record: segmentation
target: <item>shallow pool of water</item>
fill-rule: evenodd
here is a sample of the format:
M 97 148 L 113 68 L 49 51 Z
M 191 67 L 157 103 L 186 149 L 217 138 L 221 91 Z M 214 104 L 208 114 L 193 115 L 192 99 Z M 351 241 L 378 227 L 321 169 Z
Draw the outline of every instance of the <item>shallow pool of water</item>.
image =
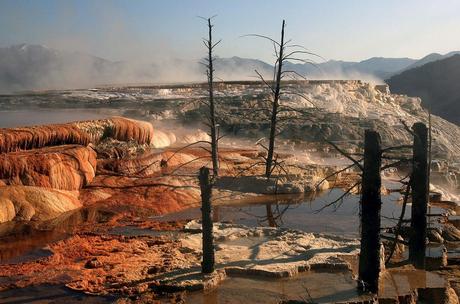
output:
M 307 272 L 294 277 L 282 279 L 267 279 L 251 277 L 230 277 L 215 289 L 207 292 L 194 292 L 187 295 L 187 303 L 200 304 L 252 303 L 278 303 L 282 300 L 302 300 L 314 303 L 330 303 L 370 299 L 369 295 L 358 293 L 357 284 L 350 272 Z M 382 275 L 380 280 L 379 297 L 390 298 L 400 295 L 405 295 L 418 288 L 443 288 L 447 281 L 439 275 L 419 270 L 391 270 Z
M 42 248 L 47 245 L 67 238 L 77 231 L 80 225 L 90 223 L 102 223 L 108 221 L 114 214 L 113 212 L 103 209 L 89 207 L 72 211 L 62 214 L 57 218 L 39 223 L 33 222 L 8 222 L 0 224 L 0 265 L 5 264 L 25 262 L 41 258 L 50 254 L 48 250 Z
M 118 298 L 110 296 L 93 296 L 73 291 L 70 289 L 60 285 L 41 285 L 18 289 L 14 289 L 2 292 L 0 292 L 0 303 L 9 304 L 13 304 L 28 303 L 33 304 L 56 303 L 65 303 L 67 304 L 84 303 L 94 304 L 99 303 L 113 303 Z
M 214 221 L 229 222 L 247 225 L 252 227 L 257 226 L 276 226 L 301 230 L 309 232 L 333 234 L 352 237 L 359 237 L 359 196 L 355 195 L 348 196 L 334 205 L 319 212 L 321 208 L 340 197 L 343 191 L 339 189 L 335 189 L 322 193 L 311 199 L 307 198 L 290 200 L 287 196 L 280 197 L 277 203 L 270 199 L 265 202 L 259 201 L 242 205 L 222 205 L 214 206 L 213 213 Z M 399 218 L 402 205 L 399 201 L 400 193 L 393 193 L 382 198 L 382 227 L 394 227 L 397 221 L 392 218 Z M 201 219 L 201 213 L 200 208 L 194 208 L 166 215 L 158 218 L 163 221 L 182 219 Z M 411 210 L 410 206 L 406 210 L 405 218 L 410 218 Z
M 330 273 L 324 273 L 308 272 L 292 278 L 282 279 L 268 279 L 245 277 L 235 277 L 227 278 L 220 286 L 213 290 L 208 292 L 202 292 L 188 293 L 186 303 L 207 304 L 246 303 L 279 303 L 279 301 L 288 299 L 297 300 L 308 300 L 312 299 L 317 303 L 325 303 L 349 300 L 354 299 L 366 298 L 358 294 L 356 287 L 356 283 L 348 272 Z

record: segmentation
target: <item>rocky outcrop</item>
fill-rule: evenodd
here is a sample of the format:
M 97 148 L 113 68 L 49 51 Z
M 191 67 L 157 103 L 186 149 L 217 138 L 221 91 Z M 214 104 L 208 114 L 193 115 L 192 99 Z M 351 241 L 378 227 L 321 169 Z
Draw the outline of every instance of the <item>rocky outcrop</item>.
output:
M 49 125 L 32 127 L 16 128 L 0 129 L 0 151 L 1 153 L 45 147 L 66 144 L 73 144 L 86 145 L 90 143 L 91 139 L 89 135 L 81 131 L 73 124 L 63 124 L 59 125 Z
M 0 223 L 12 220 L 45 220 L 53 218 L 64 212 L 73 210 L 82 206 L 77 197 L 79 193 L 75 192 L 37 187 L 23 186 L 4 186 L 0 188 Z
M 150 147 L 165 147 L 175 140 L 166 134 L 159 132 L 158 140 L 155 140 L 153 127 L 150 123 L 119 117 L 114 117 L 109 119 L 30 127 L 5 129 L 0 129 L 0 187 L 2 195 L 0 207 L 0 222 L 14 220 L 29 220 L 33 219 L 42 220 L 55 217 L 63 212 L 75 209 L 81 206 L 78 197 L 78 192 L 71 196 L 57 190 L 78 191 L 92 182 L 96 175 L 97 160 L 97 144 L 110 139 L 108 146 L 116 150 L 117 143 L 124 142 L 128 148 L 136 147 L 136 153 L 139 149 L 144 150 Z M 119 192 L 102 194 L 103 199 L 114 196 L 118 202 L 125 202 L 130 200 L 124 194 L 120 187 Z M 150 196 L 146 195 L 140 205 L 151 203 Z M 173 204 L 172 208 L 166 207 L 159 208 L 166 211 L 179 208 Z M 160 197 L 153 195 L 152 201 L 161 201 Z M 109 152 L 108 158 L 114 158 Z M 128 155 L 120 155 L 122 159 Z M 145 186 L 139 188 L 145 191 Z
M 120 176 L 110 176 L 98 175 L 90 186 L 81 190 L 79 199 L 85 206 L 95 204 L 109 207 L 113 210 L 132 212 L 139 214 L 143 213 L 159 215 L 182 210 L 192 207 L 197 207 L 200 203 L 200 192 L 195 180 L 184 177 L 167 177 L 135 178 Z
M 458 125 L 460 122 L 459 116 L 460 110 L 458 103 L 460 99 L 460 89 L 456 80 L 460 77 L 460 55 L 457 54 L 450 57 L 429 63 L 413 69 L 410 69 L 392 77 L 386 81 L 390 86 L 391 90 L 397 93 L 412 96 L 417 96 L 422 97 L 423 105 L 431 110 L 433 114 L 438 115 Z
M 460 230 L 455 227 L 455 226 L 448 224 L 447 224 L 443 226 L 442 236 L 446 241 L 453 242 L 460 242 Z
M 152 276 L 147 273 L 156 268 L 161 273 L 184 268 L 197 262 L 197 258 L 190 254 L 180 252 L 180 243 L 161 237 L 149 237 L 131 238 L 110 234 L 101 236 L 92 234 L 74 235 L 68 239 L 53 243 L 49 245 L 50 256 L 41 260 L 17 264 L 0 264 L 0 290 L 3 296 L 4 289 L 19 288 L 33 285 L 38 286 L 42 284 L 65 284 L 71 289 L 93 294 L 137 294 L 144 292 L 148 289 L 148 284 L 139 282 Z M 18 289 L 13 292 L 18 293 Z M 22 298 L 20 302 L 25 302 Z
M 154 139 L 154 131 L 152 125 L 148 122 L 129 119 L 121 117 L 114 117 L 110 119 L 111 124 L 110 127 L 111 133 L 109 132 L 109 136 L 121 141 L 129 141 L 133 140 L 140 144 L 152 144 Z
M 72 145 L 52 147 L 46 148 L 0 154 L 0 179 L 7 185 L 16 185 L 35 186 L 65 190 L 78 190 L 92 181 L 95 175 L 96 167 L 96 154 L 91 148 L 87 147 Z
M 121 141 L 134 141 L 139 144 L 147 144 L 149 145 L 154 143 L 154 131 L 151 123 L 120 117 L 113 117 L 108 119 L 77 122 L 70 123 L 18 128 L 0 129 L 0 151 L 1 153 L 60 145 L 71 144 L 87 145 L 90 143 L 97 143 L 104 139 L 109 137 Z
M 284 96 L 282 104 L 286 109 L 281 116 L 283 122 L 278 140 L 290 141 L 293 149 L 302 149 L 302 143 L 315 142 L 324 142 L 323 136 L 344 146 L 350 146 L 356 148 L 355 144 L 363 141 L 363 129 L 374 129 L 380 133 L 383 146 L 393 146 L 411 142 L 411 134 L 407 132 L 401 121 L 410 126 L 417 121 L 428 123 L 428 113 L 422 106 L 420 98 L 389 93 L 386 88 L 359 81 L 306 81 L 286 82 L 283 88 Z M 222 133 L 243 137 L 252 138 L 256 140 L 267 136 L 269 127 L 267 123 L 270 118 L 262 111 L 240 111 L 244 108 L 257 109 L 266 108 L 266 100 L 270 93 L 268 88 L 264 88 L 264 83 L 225 83 L 221 86 L 226 97 L 218 97 L 221 111 L 229 114 L 219 122 Z M 460 160 L 460 147 L 458 140 L 460 133 L 459 127 L 433 114 L 431 118 L 433 139 L 437 143 L 432 147 L 433 159 Z M 206 120 L 206 107 L 190 106 L 192 100 L 199 97 L 202 92 L 191 87 L 192 91 L 183 95 L 183 107 L 171 107 L 181 121 L 188 124 Z
M 98 160 L 98 170 L 107 170 L 119 174 L 141 176 L 148 176 L 162 171 L 162 169 L 170 168 L 174 168 L 183 164 L 190 163 L 190 167 L 195 158 L 198 162 L 200 155 L 195 151 L 190 150 L 182 152 L 167 151 L 159 153 L 158 152 L 150 151 L 143 153 L 134 157 L 118 159 L 108 159 Z

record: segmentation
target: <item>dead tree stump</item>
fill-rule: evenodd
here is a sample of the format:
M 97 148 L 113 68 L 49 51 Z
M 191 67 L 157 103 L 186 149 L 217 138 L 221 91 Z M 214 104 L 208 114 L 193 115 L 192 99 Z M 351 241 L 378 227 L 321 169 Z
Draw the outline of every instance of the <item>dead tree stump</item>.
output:
M 380 192 L 381 184 L 381 177 L 380 173 L 381 165 L 381 142 L 379 133 L 375 131 L 365 130 L 364 153 L 364 163 L 362 181 L 361 214 L 361 242 L 359 262 L 359 288 L 366 291 L 370 291 L 374 293 L 378 292 L 378 285 L 380 270 L 380 249 L 381 245 L 380 236 L 380 226 L 381 196 Z
M 202 273 L 212 273 L 214 270 L 215 259 L 214 255 L 213 232 L 213 223 L 211 215 L 212 208 L 211 207 L 212 185 L 210 178 L 209 169 L 205 167 L 201 167 L 199 173 L 199 178 L 201 193 L 201 197 L 202 205 L 201 209 L 202 215 L 202 249 L 203 253 L 202 266 Z
M 428 163 L 428 134 L 426 125 L 420 122 L 413 125 L 414 138 L 413 149 L 413 162 L 412 185 L 411 233 L 411 236 L 409 242 L 409 258 L 415 267 L 421 269 L 425 269 L 425 258 L 427 227 L 427 208 L 429 196 Z

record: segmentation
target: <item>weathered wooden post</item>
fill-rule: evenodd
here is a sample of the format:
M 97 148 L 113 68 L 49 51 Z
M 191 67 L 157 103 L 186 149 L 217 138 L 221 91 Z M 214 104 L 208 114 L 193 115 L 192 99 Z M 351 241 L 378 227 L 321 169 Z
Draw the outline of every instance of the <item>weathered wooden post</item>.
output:
M 361 214 L 361 241 L 359 263 L 359 286 L 361 289 L 375 293 L 378 291 L 378 285 L 380 270 L 380 250 L 381 246 L 380 237 L 380 226 L 381 196 L 380 192 L 381 184 L 381 177 L 380 173 L 381 165 L 381 152 L 380 135 L 377 131 L 365 130 L 364 153 L 364 163 L 362 181 Z
M 411 223 L 411 236 L 409 242 L 409 258 L 415 267 L 421 269 L 425 269 L 425 260 L 427 220 L 427 207 L 429 198 L 428 161 L 428 145 L 427 128 L 425 124 L 418 122 L 413 125 L 414 136 L 413 151 L 412 196 Z
M 202 215 L 202 249 L 203 253 L 202 268 L 202 273 L 212 273 L 214 270 L 215 257 L 214 256 L 213 231 L 213 222 L 211 216 L 211 205 L 212 185 L 210 179 L 209 169 L 205 167 L 201 167 L 199 173 L 199 178 L 201 193 L 201 197 L 202 205 L 201 209 Z

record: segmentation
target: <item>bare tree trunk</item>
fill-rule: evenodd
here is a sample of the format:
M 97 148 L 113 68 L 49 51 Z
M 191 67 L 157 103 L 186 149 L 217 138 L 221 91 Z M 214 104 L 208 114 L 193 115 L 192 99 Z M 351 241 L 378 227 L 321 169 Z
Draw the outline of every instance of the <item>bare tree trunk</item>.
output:
M 425 269 L 426 232 L 427 226 L 427 208 L 429 196 L 428 161 L 428 152 L 427 127 L 422 123 L 415 123 L 413 126 L 414 135 L 413 154 L 412 198 L 411 234 L 409 244 L 409 258 L 416 268 Z
M 361 217 L 361 247 L 359 261 L 359 280 L 361 284 L 360 288 L 376 293 L 378 290 L 378 285 L 380 270 L 380 249 L 381 245 L 380 238 L 380 213 L 382 204 L 380 191 L 381 185 L 381 177 L 380 173 L 381 163 L 381 156 L 380 135 L 375 131 L 365 130 L 364 155 L 364 166 L 362 180 Z
M 212 185 L 210 179 L 209 169 L 205 167 L 201 167 L 199 174 L 199 180 L 200 184 L 202 205 L 201 209 L 202 215 L 202 249 L 203 253 L 202 268 L 202 273 L 212 273 L 214 270 L 215 259 L 214 255 L 213 234 L 213 224 L 211 216 L 211 207 Z
M 277 118 L 279 103 L 280 90 L 282 71 L 283 62 L 284 42 L 284 37 L 285 19 L 282 23 L 281 38 L 281 42 L 279 46 L 278 58 L 277 59 L 278 68 L 276 76 L 274 95 L 271 117 L 270 131 L 269 144 L 266 165 L 266 169 L 265 174 L 268 179 L 271 176 L 273 161 L 275 142 L 277 122 Z
M 219 167 L 218 154 L 218 138 L 216 122 L 215 115 L 214 90 L 213 83 L 214 74 L 213 61 L 212 51 L 214 46 L 212 40 L 212 29 L 211 18 L 207 18 L 208 24 L 209 33 L 208 42 L 208 78 L 209 94 L 210 122 L 211 144 L 211 151 L 212 157 L 213 173 L 214 177 L 218 176 Z

